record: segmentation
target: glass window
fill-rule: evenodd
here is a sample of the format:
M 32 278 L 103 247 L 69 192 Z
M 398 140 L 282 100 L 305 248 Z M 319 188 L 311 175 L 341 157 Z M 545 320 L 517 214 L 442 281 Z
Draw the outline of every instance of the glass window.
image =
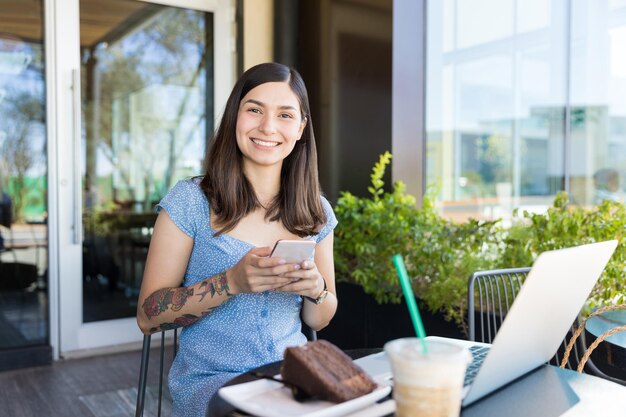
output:
M 539 29 L 548 27 L 551 23 L 552 4 L 550 1 L 542 0 L 525 0 L 516 2 L 516 16 L 515 14 L 516 29 L 517 33 L 528 32 Z
M 0 370 L 14 367 L 16 363 L 8 363 L 2 359 L 2 349 L 14 349 L 29 346 L 48 346 L 48 320 L 47 169 L 47 147 L 45 109 L 45 67 L 43 45 L 43 6 L 41 1 L 32 1 L 26 8 L 16 2 L 5 2 L 0 13 L 0 101 Z M 21 19 L 14 19 L 19 14 Z
M 135 316 L 136 302 L 153 225 L 156 218 L 155 205 L 178 180 L 200 174 L 206 143 L 213 130 L 213 14 L 126 0 L 110 0 L 107 4 L 123 17 L 105 28 L 93 26 L 93 17 L 98 7 L 94 2 L 81 1 L 81 26 L 83 125 L 83 191 L 84 197 L 83 322 L 89 322 Z
M 514 0 L 464 0 L 454 2 L 456 22 L 456 49 L 461 49 L 471 47 L 477 47 L 491 42 L 498 41 L 513 35 L 514 27 Z M 428 6 L 432 6 L 432 1 Z
M 571 145 L 569 159 L 571 170 L 571 196 L 577 203 L 586 205 L 599 203 L 605 199 L 625 202 L 626 170 L 626 53 L 626 2 L 613 1 L 574 0 L 572 4 L 572 30 L 571 98 Z
M 426 185 L 437 187 L 441 210 L 448 217 L 459 220 L 470 217 L 486 219 L 509 216 L 515 206 L 534 211 L 545 209 L 564 186 L 564 109 L 567 93 L 566 75 L 567 52 L 566 0 L 517 2 L 494 0 L 475 0 L 468 2 L 428 2 L 426 137 Z M 452 15 L 456 24 L 449 24 Z

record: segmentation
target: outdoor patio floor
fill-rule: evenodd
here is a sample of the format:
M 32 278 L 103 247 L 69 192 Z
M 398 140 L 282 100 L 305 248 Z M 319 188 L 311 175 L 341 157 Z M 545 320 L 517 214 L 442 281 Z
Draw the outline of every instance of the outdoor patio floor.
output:
M 85 358 L 62 360 L 47 366 L 0 372 L 0 417 L 127 417 L 134 416 L 141 355 L 141 350 L 103 355 Z M 156 416 L 158 384 L 158 349 L 151 349 L 148 385 L 144 417 Z M 166 416 L 171 415 L 171 401 L 167 392 L 161 415 Z M 168 351 L 165 362 L 168 369 L 171 362 L 171 351 Z

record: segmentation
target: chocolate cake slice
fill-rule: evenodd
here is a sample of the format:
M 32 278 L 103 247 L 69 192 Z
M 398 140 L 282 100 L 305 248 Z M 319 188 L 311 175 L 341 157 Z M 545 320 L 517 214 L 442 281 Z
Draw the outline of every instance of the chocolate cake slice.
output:
M 281 370 L 281 375 L 283 380 L 297 386 L 312 397 L 337 403 L 347 401 L 374 391 L 377 387 L 376 383 L 359 367 L 353 363 L 352 359 L 333 344 L 324 340 L 318 340 L 313 342 L 309 342 L 300 347 L 292 347 L 286 349 Z

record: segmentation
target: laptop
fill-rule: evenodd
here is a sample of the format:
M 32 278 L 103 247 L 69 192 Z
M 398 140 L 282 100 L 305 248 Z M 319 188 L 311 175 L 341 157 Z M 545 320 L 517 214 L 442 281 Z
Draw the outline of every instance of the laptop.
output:
M 581 309 L 617 246 L 617 240 L 613 240 L 569 248 L 544 252 L 538 256 L 507 315 L 491 345 L 468 341 L 431 336 L 426 340 L 443 340 L 466 347 L 473 353 L 473 360 L 477 363 L 482 362 L 473 378 L 466 378 L 466 384 L 463 391 L 463 406 L 469 405 L 508 383 L 548 362 L 554 355 Z M 381 353 L 354 361 L 372 376 L 391 375 L 391 370 L 385 354 Z M 471 363 L 467 369 L 473 368 L 476 363 Z M 482 350 L 484 354 L 475 354 Z

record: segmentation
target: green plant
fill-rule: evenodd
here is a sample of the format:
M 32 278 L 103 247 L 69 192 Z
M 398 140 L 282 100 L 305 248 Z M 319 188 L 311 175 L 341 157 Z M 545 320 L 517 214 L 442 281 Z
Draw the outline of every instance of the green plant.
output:
M 441 233 L 423 244 L 435 246 L 435 256 L 421 257 L 420 262 L 432 263 L 436 267 L 436 271 L 428 286 L 422 286 L 418 293 L 431 311 L 442 311 L 445 315 L 446 319 L 455 321 L 457 324 L 464 325 L 466 316 L 467 280 L 472 273 L 479 270 L 491 269 L 498 261 L 501 249 L 500 238 L 502 231 L 499 225 L 499 220 L 493 221 L 480 221 L 471 218 L 467 223 L 456 224 L 450 221 L 446 221 Z M 423 277 L 416 276 L 415 280 L 419 282 Z
M 544 213 L 513 213 L 518 220 L 509 228 L 502 227 L 499 220 L 486 222 L 472 219 L 458 225 L 440 216 L 434 205 L 437 190 L 431 187 L 424 196 L 422 206 L 417 208 L 415 198 L 407 194 L 403 182 L 395 182 L 390 193 L 384 190 L 383 175 L 392 155 L 387 151 L 373 167 L 368 197 L 359 197 L 343 191 L 334 210 L 339 221 L 335 236 L 335 256 L 338 281 L 357 283 L 379 303 L 399 303 L 403 296 L 390 258 L 395 254 L 402 254 L 416 294 L 429 310 L 443 312 L 447 318 L 463 326 L 466 314 L 467 280 L 472 273 L 479 270 L 530 266 L 537 255 L 544 251 L 617 238 L 620 243 L 589 298 L 588 307 L 626 302 L 626 206 L 608 200 L 593 208 L 576 207 L 570 204 L 566 193 L 559 193 L 552 206 Z
M 390 261 L 392 255 L 396 253 L 406 253 L 411 250 L 414 239 L 412 237 L 418 215 L 415 198 L 405 193 L 405 185 L 400 182 L 395 182 L 392 193 L 383 191 L 384 183 L 382 179 L 386 167 L 391 159 L 391 154 L 387 151 L 374 166 L 371 176 L 370 197 L 360 198 L 348 192 L 343 192 L 335 208 L 339 223 L 336 233 L 335 251 L 336 255 L 336 265 L 339 281 L 353 282 L 360 285 L 380 303 L 400 301 L 401 290 Z M 414 265 L 407 265 L 410 275 L 414 274 Z
M 507 250 L 503 254 L 502 262 L 509 265 L 530 265 L 535 257 L 543 251 L 614 239 L 618 240 L 619 244 L 588 299 L 587 307 L 591 308 L 599 306 L 626 302 L 626 205 L 617 202 L 606 200 L 594 207 L 588 208 L 571 205 L 567 194 L 562 192 L 557 195 L 552 207 L 542 214 L 524 212 L 521 221 L 512 226 L 504 241 Z
M 348 192 L 343 192 L 334 210 L 340 223 L 336 229 L 335 246 L 335 256 L 338 281 L 351 282 L 362 286 L 365 292 L 373 296 L 378 303 L 401 302 L 402 292 L 390 258 L 395 254 L 402 254 L 416 294 L 426 302 L 427 307 L 433 311 L 443 311 L 449 319 L 459 322 L 463 320 L 467 277 L 474 271 L 487 266 L 494 256 L 493 251 L 497 247 L 498 222 L 480 222 L 475 220 L 462 224 L 455 224 L 439 215 L 434 205 L 436 190 L 431 187 L 423 198 L 422 208 L 418 208 L 414 197 L 407 194 L 403 182 L 394 183 L 392 192 L 385 192 L 382 178 L 392 155 L 387 151 L 374 166 L 371 176 L 370 197 L 358 197 Z

